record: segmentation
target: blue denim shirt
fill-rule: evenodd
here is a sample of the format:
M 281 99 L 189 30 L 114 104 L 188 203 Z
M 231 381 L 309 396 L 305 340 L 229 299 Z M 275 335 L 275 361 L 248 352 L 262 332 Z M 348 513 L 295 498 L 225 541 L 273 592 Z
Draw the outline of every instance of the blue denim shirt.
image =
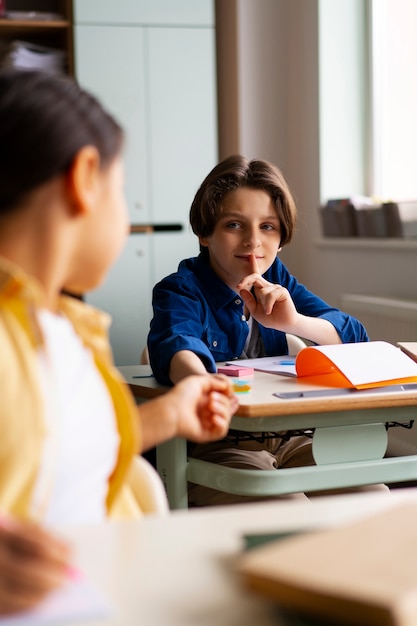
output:
M 241 357 L 249 331 L 243 310 L 243 302 L 238 294 L 228 287 L 211 268 L 205 255 L 201 255 L 181 261 L 178 271 L 161 280 L 153 289 L 153 316 L 148 337 L 148 346 L 151 366 L 157 380 L 164 385 L 172 384 L 168 375 L 170 361 L 177 351 L 190 350 L 199 356 L 208 371 L 213 373 L 217 370 L 215 363 Z M 368 341 L 366 330 L 357 319 L 330 306 L 324 301 L 309 291 L 292 276 L 278 257 L 264 275 L 267 281 L 284 286 L 288 290 L 298 312 L 307 316 L 324 318 L 334 325 L 343 343 Z M 288 350 L 285 333 L 258 325 L 266 352 L 270 356 L 287 354 Z

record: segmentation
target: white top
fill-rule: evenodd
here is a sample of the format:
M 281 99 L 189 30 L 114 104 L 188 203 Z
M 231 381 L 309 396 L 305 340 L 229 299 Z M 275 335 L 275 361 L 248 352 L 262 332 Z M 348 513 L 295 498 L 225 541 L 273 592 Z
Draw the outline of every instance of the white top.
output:
M 39 351 L 40 380 L 45 402 L 45 420 L 48 431 L 44 446 L 42 464 L 33 499 L 33 511 L 35 515 L 52 524 L 85 523 L 102 521 L 106 514 L 105 503 L 108 487 L 108 479 L 115 467 L 119 444 L 119 440 L 112 401 L 105 385 L 94 363 L 93 355 L 83 344 L 69 321 L 63 317 L 42 309 L 37 315 L 46 341 L 43 349 Z

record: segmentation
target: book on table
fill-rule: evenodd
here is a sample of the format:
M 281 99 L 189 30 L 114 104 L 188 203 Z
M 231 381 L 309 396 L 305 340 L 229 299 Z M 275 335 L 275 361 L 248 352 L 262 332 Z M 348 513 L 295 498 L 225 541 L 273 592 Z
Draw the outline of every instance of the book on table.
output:
M 344 526 L 323 530 L 316 530 L 263 544 L 246 552 L 238 559 L 237 570 L 245 587 L 277 602 L 279 608 L 313 619 L 318 624 L 344 624 L 352 626 L 416 626 L 417 619 L 417 501 L 392 506 L 381 512 Z

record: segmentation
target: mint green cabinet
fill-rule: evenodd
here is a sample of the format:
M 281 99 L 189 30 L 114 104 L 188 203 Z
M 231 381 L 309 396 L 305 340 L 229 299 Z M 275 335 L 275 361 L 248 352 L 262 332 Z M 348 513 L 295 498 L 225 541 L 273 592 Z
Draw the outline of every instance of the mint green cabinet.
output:
M 123 24 L 130 25 L 134 24 L 163 25 L 171 26 L 178 25 L 196 27 L 214 26 L 214 2 L 203 0 L 119 0 L 115 1 L 107 0 L 75 0 L 74 5 L 75 21 L 81 23 L 110 24 Z
M 147 193 L 148 169 L 147 171 L 145 80 L 143 29 L 134 29 L 117 26 L 105 26 L 75 25 L 75 65 L 77 78 L 81 85 L 96 95 L 123 126 L 126 134 L 125 160 L 126 178 L 126 193 L 131 223 L 143 223 L 151 221 Z
M 116 4 L 99 0 L 76 0 L 74 8 L 74 42 L 75 74 L 81 85 L 96 95 L 121 123 L 126 132 L 125 162 L 126 176 L 126 195 L 132 227 L 156 227 L 157 233 L 132 233 L 125 250 L 104 285 L 85 297 L 89 301 L 112 314 L 111 339 L 117 365 L 137 364 L 142 349 L 145 344 L 151 316 L 151 290 L 156 281 L 175 270 L 181 258 L 198 254 L 198 243 L 188 226 L 188 213 L 192 199 L 200 183 L 217 161 L 217 132 L 214 13 L 213 0 L 119 0 Z M 164 232 L 160 230 L 165 226 L 172 228 Z M 172 230 L 173 225 L 181 230 Z
M 145 233 L 130 234 L 121 256 L 111 270 L 102 286 L 86 297 L 87 302 L 109 313 L 112 318 L 112 324 L 110 330 L 110 337 L 116 365 L 139 363 L 140 354 L 146 342 L 147 326 L 151 316 L 151 304 L 147 295 L 151 288 L 149 279 L 150 269 L 150 236 Z

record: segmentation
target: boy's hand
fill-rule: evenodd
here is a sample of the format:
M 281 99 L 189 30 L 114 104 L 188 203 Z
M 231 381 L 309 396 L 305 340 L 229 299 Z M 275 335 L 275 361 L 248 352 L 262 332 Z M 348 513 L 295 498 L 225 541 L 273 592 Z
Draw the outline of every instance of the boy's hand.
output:
M 58 539 L 42 528 L 30 522 L 23 522 L 8 516 L 0 516 L 0 614 L 6 614 L 31 608 L 46 596 L 48 592 L 62 584 L 67 576 L 69 564 L 69 548 L 66 543 Z
M 264 326 L 285 332 L 290 332 L 295 326 L 298 318 L 298 314 L 288 290 L 279 285 L 271 283 L 261 276 L 255 254 L 250 254 L 250 263 L 251 273 L 239 282 L 237 288 L 251 316 Z M 252 287 L 254 290 L 255 298 L 251 291 Z

